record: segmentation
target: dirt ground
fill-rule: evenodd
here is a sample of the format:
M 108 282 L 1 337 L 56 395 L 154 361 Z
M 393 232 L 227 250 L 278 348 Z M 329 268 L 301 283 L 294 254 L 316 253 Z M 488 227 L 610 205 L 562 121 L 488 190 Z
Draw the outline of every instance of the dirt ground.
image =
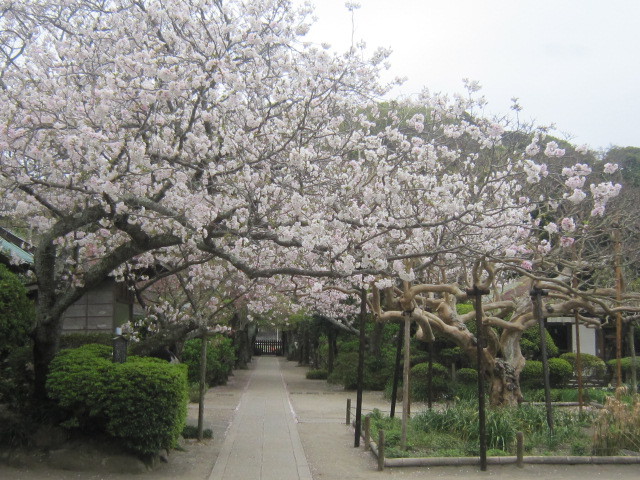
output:
M 489 466 L 485 473 L 477 467 L 388 468 L 378 473 L 375 458 L 361 447 L 354 448 L 354 430 L 345 424 L 346 399 L 350 397 L 355 408 L 356 392 L 347 392 L 321 381 L 312 381 L 305 378 L 306 369 L 282 358 L 281 367 L 288 390 L 292 409 L 296 417 L 300 436 L 314 480 L 377 479 L 399 479 L 452 478 L 464 480 L 491 478 L 529 479 L 550 478 L 557 480 L 613 479 L 620 480 L 640 480 L 640 465 L 606 466 L 558 466 L 526 465 L 523 469 L 512 466 Z M 210 474 L 223 442 L 227 429 L 252 371 L 236 371 L 228 384 L 209 390 L 206 401 L 205 427 L 212 429 L 214 438 L 202 443 L 190 442 L 185 445 L 184 450 L 171 452 L 169 463 L 160 464 L 155 470 L 135 475 L 110 473 L 94 464 L 92 471 L 74 472 L 51 468 L 43 457 L 34 456 L 22 458 L 22 463 L 11 466 L 0 464 L 0 480 L 119 480 L 132 478 L 162 480 L 210 480 Z M 363 411 L 379 408 L 386 411 L 390 407 L 379 392 L 364 392 Z M 197 405 L 190 405 L 189 423 L 195 424 L 197 417 Z M 417 411 L 424 406 L 417 404 L 411 408 Z

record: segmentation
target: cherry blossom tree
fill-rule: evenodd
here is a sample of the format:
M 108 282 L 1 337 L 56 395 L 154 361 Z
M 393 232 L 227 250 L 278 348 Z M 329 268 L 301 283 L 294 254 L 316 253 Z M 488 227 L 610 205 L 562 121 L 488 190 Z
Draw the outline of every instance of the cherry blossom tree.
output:
M 38 286 L 37 323 L 34 332 L 37 393 L 42 399 L 48 364 L 55 353 L 61 329 L 61 313 L 84 293 L 110 275 L 124 280 L 127 270 L 150 268 L 161 256 L 187 258 L 187 263 L 196 263 L 205 255 L 232 262 L 254 276 L 294 271 L 295 249 L 278 254 L 275 247 L 313 247 L 329 225 L 300 220 L 310 205 L 323 199 L 328 190 L 322 181 L 324 164 L 340 161 L 362 141 L 358 110 L 385 91 L 377 83 L 378 70 L 387 53 L 379 52 L 367 60 L 355 52 L 343 58 L 301 41 L 308 27 L 307 10 L 294 10 L 288 1 L 245 2 L 233 0 L 189 1 L 72 1 L 59 4 L 36 0 L 23 3 L 3 2 L 0 32 L 2 104 L 0 181 L 4 194 L 1 214 L 23 218 L 36 246 L 34 271 Z

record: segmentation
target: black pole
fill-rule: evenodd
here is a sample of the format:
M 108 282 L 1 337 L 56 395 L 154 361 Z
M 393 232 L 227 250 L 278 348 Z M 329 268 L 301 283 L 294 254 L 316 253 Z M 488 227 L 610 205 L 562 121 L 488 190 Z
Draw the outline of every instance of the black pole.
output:
M 487 470 L 487 449 L 485 392 L 483 358 L 484 340 L 482 320 L 483 315 L 482 308 L 482 295 L 490 293 L 488 289 L 483 289 L 474 284 L 473 289 L 466 290 L 467 296 L 474 296 L 474 305 L 476 316 L 476 336 L 478 379 L 479 434 L 480 452 L 480 464 L 482 472 Z
M 394 418 L 395 414 L 395 410 L 397 399 L 397 393 L 400 375 L 401 375 L 400 368 L 402 354 L 403 336 L 403 327 L 400 323 L 397 339 L 396 352 L 395 369 L 394 374 L 392 391 L 391 406 L 390 417 Z
M 553 434 L 554 426 L 550 392 L 549 368 L 548 361 L 548 357 L 546 339 L 546 331 L 544 323 L 544 317 L 542 307 L 542 296 L 547 296 L 548 292 L 534 286 L 530 293 L 534 309 L 534 314 L 538 322 L 541 340 L 541 350 L 543 369 L 545 395 L 546 415 L 550 434 Z
M 357 392 L 356 409 L 355 430 L 354 447 L 360 447 L 361 425 L 362 401 L 363 391 L 364 361 L 365 345 L 366 341 L 365 334 L 366 306 L 366 291 L 363 286 L 361 290 L 361 305 L 360 314 L 359 337 L 359 349 L 357 375 Z

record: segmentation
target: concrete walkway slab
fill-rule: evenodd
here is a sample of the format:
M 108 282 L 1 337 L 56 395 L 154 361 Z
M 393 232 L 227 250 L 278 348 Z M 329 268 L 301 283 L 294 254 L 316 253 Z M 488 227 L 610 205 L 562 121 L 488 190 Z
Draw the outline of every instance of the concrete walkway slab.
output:
M 254 357 L 254 366 L 247 386 L 242 395 L 237 411 L 211 474 L 208 480 L 312 480 L 311 476 L 280 367 L 280 361 L 277 357 Z

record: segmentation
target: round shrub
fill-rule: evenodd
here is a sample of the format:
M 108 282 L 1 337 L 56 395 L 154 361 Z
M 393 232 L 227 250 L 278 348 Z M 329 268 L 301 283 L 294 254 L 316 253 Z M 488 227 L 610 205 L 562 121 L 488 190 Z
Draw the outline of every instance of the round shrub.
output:
M 522 353 L 528 361 L 529 359 L 536 360 L 541 360 L 541 339 L 538 326 L 537 325 L 524 331 L 520 343 Z M 547 351 L 548 358 L 555 357 L 559 355 L 559 350 L 549 332 L 545 330 Z
M 14 347 L 22 346 L 28 343 L 29 339 L 28 334 L 31 330 L 34 319 L 34 306 L 27 296 L 27 291 L 17 275 L 13 274 L 5 265 L 0 264 L 0 338 L 3 340 L 0 343 L 0 360 L 5 357 Z
M 470 368 L 462 368 L 456 372 L 456 379 L 458 383 L 472 385 L 476 385 L 478 381 L 478 373 L 476 369 Z
M 102 345 L 86 345 L 77 349 L 63 350 L 52 360 L 47 385 L 49 396 L 59 404 L 68 415 L 67 425 L 76 425 L 86 431 L 103 431 L 117 439 L 128 449 L 139 454 L 146 455 L 174 446 L 185 425 L 187 409 L 187 366 L 180 364 L 171 364 L 161 359 L 130 356 L 125 363 L 111 363 L 112 348 Z
M 622 357 L 621 360 L 621 367 L 624 378 L 626 379 L 630 378 L 631 375 L 632 357 Z M 617 359 L 614 358 L 606 362 L 606 363 L 612 376 L 616 376 L 617 366 Z M 640 372 L 640 358 L 636 357 L 636 361 L 635 363 L 637 372 Z
M 604 380 L 607 375 L 607 366 L 602 359 L 594 355 L 584 353 L 580 353 L 580 357 L 582 366 L 582 374 L 585 376 L 600 380 Z M 569 362 L 573 367 L 574 374 L 577 374 L 577 353 L 565 353 L 559 357 Z
M 551 387 L 556 388 L 562 388 L 572 377 L 573 368 L 568 361 L 558 358 L 548 358 L 549 374 L 549 379 Z M 520 375 L 520 383 L 522 387 L 529 389 L 536 389 L 544 387 L 544 383 L 543 366 L 541 361 L 532 360 L 528 360 Z
M 413 399 L 425 402 L 428 398 L 428 363 L 420 363 L 411 369 L 411 390 Z M 448 369 L 438 363 L 433 363 L 432 376 L 432 399 L 447 397 L 451 392 L 451 383 Z
M 548 361 L 551 388 L 561 388 L 567 385 L 567 384 L 572 377 L 573 371 L 573 366 L 566 360 L 559 358 L 550 358 Z

